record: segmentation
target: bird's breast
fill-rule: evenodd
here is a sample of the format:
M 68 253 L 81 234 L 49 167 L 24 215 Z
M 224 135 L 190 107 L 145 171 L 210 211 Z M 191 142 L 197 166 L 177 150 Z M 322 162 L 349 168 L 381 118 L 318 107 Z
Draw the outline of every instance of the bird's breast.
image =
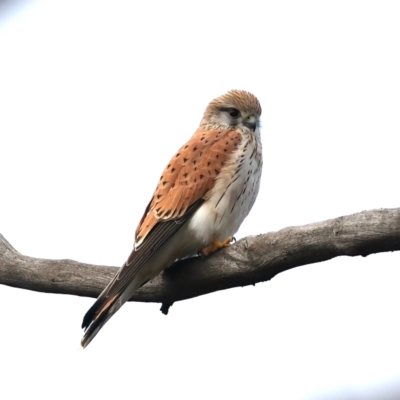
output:
M 193 231 L 197 239 L 202 245 L 206 246 L 214 240 L 223 241 L 237 232 L 241 224 L 250 211 L 256 199 L 259 189 L 262 165 L 262 159 L 261 144 L 253 134 L 244 135 L 241 143 L 225 164 L 217 178 L 215 184 L 206 201 L 193 216 L 189 222 L 189 231 Z

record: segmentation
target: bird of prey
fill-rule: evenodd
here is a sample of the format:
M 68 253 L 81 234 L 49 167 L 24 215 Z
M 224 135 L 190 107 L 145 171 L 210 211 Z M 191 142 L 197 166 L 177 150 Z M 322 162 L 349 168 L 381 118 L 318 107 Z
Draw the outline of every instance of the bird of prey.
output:
M 256 97 L 249 92 L 237 90 L 232 90 L 210 102 L 205 111 L 199 127 L 191 139 L 178 150 L 164 170 L 153 195 L 136 230 L 134 247 L 127 261 L 119 270 L 84 317 L 82 327 L 86 330 L 81 342 L 83 348 L 87 346 L 103 326 L 134 293 L 144 284 L 156 276 L 176 260 L 200 253 L 208 255 L 230 244 L 234 235 L 253 206 L 259 190 L 262 166 L 262 149 L 260 137 L 260 124 L 261 106 Z

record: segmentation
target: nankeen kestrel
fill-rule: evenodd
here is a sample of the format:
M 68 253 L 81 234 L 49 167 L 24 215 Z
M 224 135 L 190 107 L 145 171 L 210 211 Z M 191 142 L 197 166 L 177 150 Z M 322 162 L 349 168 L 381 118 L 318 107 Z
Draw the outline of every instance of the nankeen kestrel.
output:
M 82 347 L 86 347 L 102 327 L 141 286 L 172 264 L 176 260 L 200 253 L 207 255 L 229 245 L 232 239 L 255 202 L 259 189 L 262 166 L 262 149 L 260 137 L 260 123 L 261 105 L 255 96 L 245 91 L 233 90 L 209 102 L 198 129 L 188 142 L 181 147 L 168 164 L 161 177 L 154 193 L 137 228 L 134 248 L 126 262 L 119 270 L 84 317 L 82 326 L 86 331 L 81 342 Z

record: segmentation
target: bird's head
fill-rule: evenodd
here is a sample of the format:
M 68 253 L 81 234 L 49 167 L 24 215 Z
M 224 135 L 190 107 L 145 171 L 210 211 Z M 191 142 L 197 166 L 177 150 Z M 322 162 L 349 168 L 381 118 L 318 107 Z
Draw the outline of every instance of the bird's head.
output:
M 259 130 L 261 111 L 261 106 L 257 98 L 249 92 L 238 90 L 232 90 L 227 93 L 211 101 L 206 109 L 200 126 L 208 130 L 217 129 L 226 129 L 235 130 L 237 129 L 245 131 L 258 132 Z

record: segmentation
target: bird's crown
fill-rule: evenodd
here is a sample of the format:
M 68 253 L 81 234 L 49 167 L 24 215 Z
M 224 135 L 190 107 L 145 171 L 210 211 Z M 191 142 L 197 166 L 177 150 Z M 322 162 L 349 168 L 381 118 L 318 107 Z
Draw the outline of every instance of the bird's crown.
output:
M 201 126 L 209 129 L 230 128 L 238 126 L 248 118 L 250 117 L 255 119 L 257 124 L 262 111 L 260 103 L 254 95 L 246 91 L 238 90 L 231 90 L 225 94 L 212 100 L 207 107 L 201 122 Z

